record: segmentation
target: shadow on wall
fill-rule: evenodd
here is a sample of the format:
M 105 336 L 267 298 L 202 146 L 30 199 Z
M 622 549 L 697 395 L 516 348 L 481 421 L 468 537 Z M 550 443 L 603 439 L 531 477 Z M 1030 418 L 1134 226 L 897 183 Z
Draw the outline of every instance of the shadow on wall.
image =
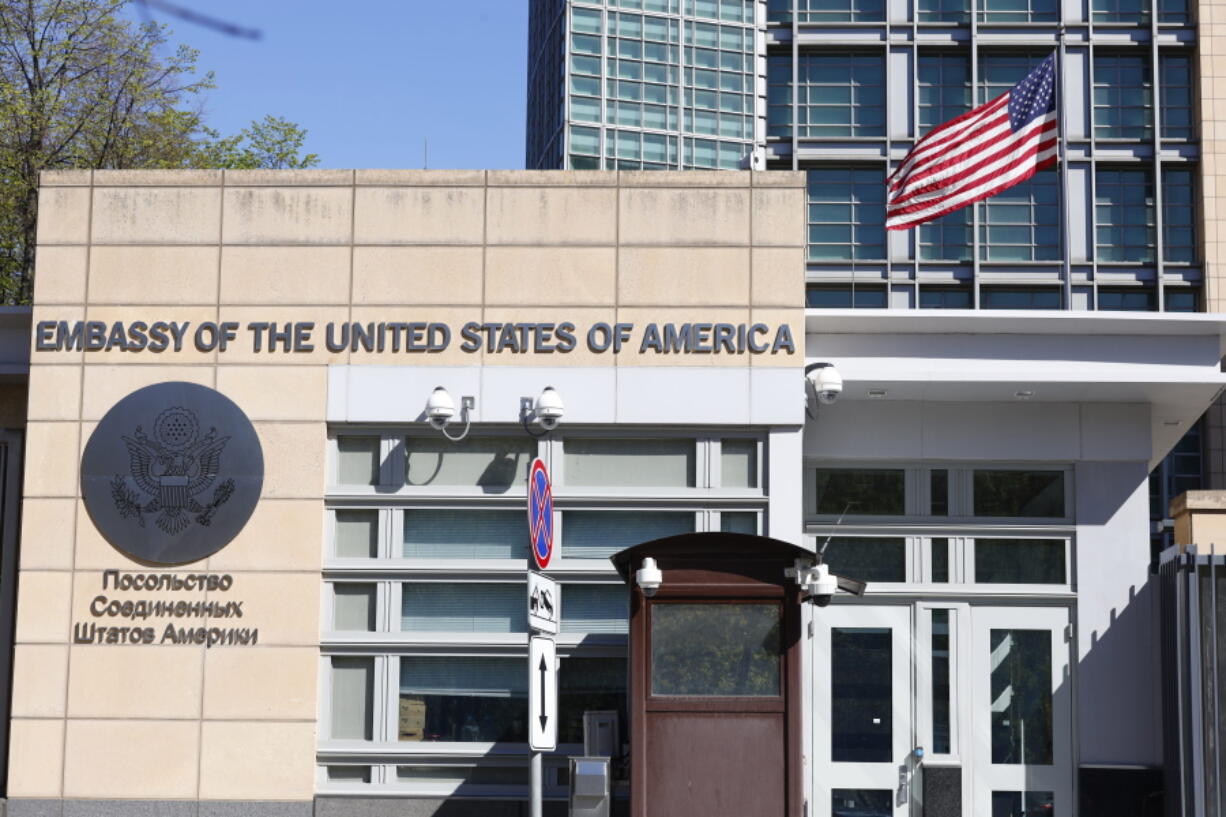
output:
M 1128 604 L 1120 611 L 1114 607 L 1110 613 L 1110 622 L 1105 632 L 1094 631 L 1089 634 L 1089 650 L 1078 666 L 1079 677 L 1117 678 L 1119 684 L 1127 685 L 1129 678 L 1119 678 L 1119 667 L 1149 666 L 1160 660 L 1157 598 L 1158 588 L 1155 575 L 1138 592 L 1135 585 L 1130 587 Z M 1080 817 L 1160 817 L 1163 813 L 1163 781 L 1161 768 L 1112 768 L 1091 766 L 1079 769 Z M 1153 723 L 1154 744 L 1161 742 L 1161 689 L 1159 685 L 1152 690 L 1151 706 L 1143 711 L 1133 711 L 1108 701 L 1092 701 L 1083 695 L 1080 702 L 1082 734 L 1093 729 L 1099 745 L 1112 743 L 1111 731 L 1120 725 L 1127 727 L 1140 719 Z M 1150 643 L 1138 644 L 1129 634 L 1146 631 L 1152 634 Z M 1137 661 L 1137 650 L 1146 651 L 1148 660 Z M 1135 742 L 1135 737 L 1120 736 L 1120 741 Z M 1100 682 L 1095 688 L 1104 689 Z
M 411 799 L 401 796 L 394 798 L 354 798 L 316 797 L 314 817 L 530 817 L 529 804 L 524 801 Z M 543 805 L 543 817 L 566 817 L 568 810 L 567 802 L 547 801 Z M 629 813 L 629 801 L 614 799 L 612 811 L 613 817 L 626 817 Z

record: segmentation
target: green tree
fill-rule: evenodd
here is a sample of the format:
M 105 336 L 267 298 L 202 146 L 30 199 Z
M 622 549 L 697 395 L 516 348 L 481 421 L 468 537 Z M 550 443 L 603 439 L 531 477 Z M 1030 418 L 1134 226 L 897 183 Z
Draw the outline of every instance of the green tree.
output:
M 305 129 L 284 118 L 268 115 L 233 136 L 223 138 L 215 131 L 206 128 L 207 139 L 201 145 L 197 163 L 200 167 L 247 169 L 293 169 L 315 167 L 319 162 L 318 154 L 301 154 L 307 133 Z
M 197 74 L 197 51 L 183 46 L 170 48 L 167 28 L 152 23 L 138 24 L 124 19 L 122 12 L 131 0 L 0 0 L 0 303 L 28 303 L 32 296 L 39 176 L 43 170 L 73 168 L 310 167 L 319 161 L 314 155 L 300 156 L 305 131 L 284 119 L 268 117 L 232 137 L 223 137 L 204 126 L 201 94 L 214 87 L 212 73 Z

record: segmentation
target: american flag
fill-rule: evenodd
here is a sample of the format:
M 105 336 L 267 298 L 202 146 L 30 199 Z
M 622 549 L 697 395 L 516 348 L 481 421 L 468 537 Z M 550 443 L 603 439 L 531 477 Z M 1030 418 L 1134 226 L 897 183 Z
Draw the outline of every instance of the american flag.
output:
M 1055 108 L 1055 56 L 1054 52 L 1009 91 L 984 104 L 933 129 L 919 141 L 895 171 L 887 179 L 887 229 L 907 229 L 986 198 L 1023 181 L 1057 161 L 1057 116 Z

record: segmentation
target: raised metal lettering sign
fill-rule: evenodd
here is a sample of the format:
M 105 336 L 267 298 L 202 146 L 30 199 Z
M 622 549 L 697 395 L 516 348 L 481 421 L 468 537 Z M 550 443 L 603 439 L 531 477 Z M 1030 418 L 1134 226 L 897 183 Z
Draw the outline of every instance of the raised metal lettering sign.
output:
M 234 402 L 211 388 L 184 382 L 166 382 L 142 388 L 125 397 L 108 411 L 89 438 L 82 460 L 81 477 L 83 501 L 96 527 L 113 546 L 136 560 L 154 564 L 181 564 L 200 560 L 220 550 L 242 530 L 259 500 L 263 478 L 263 458 L 259 439 L 249 419 Z

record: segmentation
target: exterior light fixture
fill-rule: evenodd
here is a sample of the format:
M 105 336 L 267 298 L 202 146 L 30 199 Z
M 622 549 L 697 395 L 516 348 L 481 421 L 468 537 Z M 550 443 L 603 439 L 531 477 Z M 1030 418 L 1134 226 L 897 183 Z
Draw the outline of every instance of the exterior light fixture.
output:
M 663 575 L 653 557 L 644 557 L 641 568 L 635 572 L 635 580 L 646 597 L 651 597 L 655 596 L 663 582 Z
M 447 432 L 447 428 L 451 423 L 456 414 L 455 403 L 447 390 L 441 386 L 437 386 L 432 392 L 427 402 L 426 409 L 426 417 L 431 426 L 437 429 L 446 437 L 454 442 L 459 442 L 467 436 L 471 424 L 470 413 L 475 407 L 475 398 L 471 396 L 462 396 L 460 415 L 464 422 L 464 431 L 457 436 L 453 436 Z
M 884 399 L 887 395 L 888 391 L 885 389 L 869 389 L 867 393 L 868 399 Z
M 1033 390 L 1022 390 L 1015 392 L 1015 398 L 1019 400 L 1028 400 L 1034 397 L 1035 393 Z
M 543 437 L 558 426 L 565 413 L 565 406 L 558 392 L 551 386 L 546 386 L 539 396 L 534 400 L 526 397 L 521 399 L 521 420 L 525 430 L 531 437 Z M 533 432 L 529 425 L 530 422 L 539 425 L 543 430 L 539 433 Z

